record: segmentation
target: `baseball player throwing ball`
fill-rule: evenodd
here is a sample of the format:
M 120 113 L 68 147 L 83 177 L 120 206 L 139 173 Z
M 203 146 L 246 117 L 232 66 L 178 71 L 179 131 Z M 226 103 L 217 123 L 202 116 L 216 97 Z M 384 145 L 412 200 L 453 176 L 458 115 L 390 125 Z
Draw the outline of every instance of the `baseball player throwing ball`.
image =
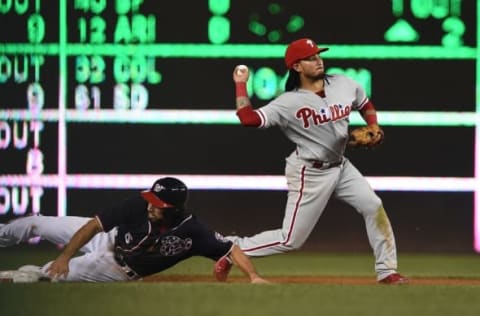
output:
M 46 264 L 42 267 L 24 266 L 19 269 L 0 272 L 0 279 L 9 279 L 20 282 L 31 282 L 43 279 L 53 279 L 59 281 L 81 281 L 102 282 L 135 280 L 167 269 L 192 256 L 203 256 L 217 261 L 227 256 L 247 275 L 252 283 L 269 283 L 258 275 L 249 258 L 235 244 L 208 228 L 185 208 L 188 192 L 186 185 L 178 179 L 167 177 L 156 180 L 150 190 L 143 191 L 98 214 L 93 218 L 74 217 L 70 216 L 63 217 L 31 216 L 17 219 L 8 224 L 0 224 L 0 247 L 11 246 L 28 240 L 33 237 L 38 236 L 55 244 L 67 244 L 57 259 Z M 226 281 L 224 270 L 214 276 L 220 281 Z M 74 257 L 78 251 L 86 254 Z
M 341 75 L 326 75 L 324 64 L 320 54 L 329 48 L 319 48 L 312 39 L 303 38 L 293 42 L 286 48 L 285 63 L 289 73 L 284 93 L 264 106 L 257 109 L 253 109 L 247 93 L 246 83 L 249 77 L 248 67 L 242 65 L 235 68 L 233 74 L 236 90 L 236 102 L 237 114 L 243 126 L 262 128 L 278 126 L 289 140 L 296 144 L 295 150 L 287 157 L 285 172 L 289 191 L 282 227 L 276 230 L 266 231 L 250 237 L 227 236 L 232 240 L 249 256 L 263 256 L 282 253 L 300 248 L 307 239 L 323 212 L 330 198 L 334 197 L 351 205 L 365 220 L 367 235 L 375 257 L 375 269 L 379 283 L 388 284 L 400 284 L 409 282 L 406 278 L 397 272 L 396 244 L 390 223 L 381 201 L 364 177 L 344 155 L 347 144 L 358 145 L 355 139 L 350 139 L 349 130 L 349 116 L 352 110 L 358 110 L 368 126 L 368 141 L 365 146 L 372 147 L 380 144 L 383 138 L 383 132 L 377 122 L 376 110 L 360 85 L 348 77 Z M 231 265 L 227 257 L 217 263 L 217 269 L 227 271 Z

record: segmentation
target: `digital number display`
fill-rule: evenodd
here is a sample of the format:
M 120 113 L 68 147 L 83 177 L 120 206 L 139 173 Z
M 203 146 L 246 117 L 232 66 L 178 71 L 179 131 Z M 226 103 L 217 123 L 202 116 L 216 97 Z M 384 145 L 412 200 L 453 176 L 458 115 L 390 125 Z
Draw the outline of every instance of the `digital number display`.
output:
M 249 92 L 254 105 L 262 105 L 282 92 L 287 73 L 283 61 L 286 44 L 301 37 L 313 37 L 320 46 L 331 47 L 322 55 L 329 73 L 343 73 L 357 80 L 365 89 L 378 108 L 380 121 L 394 136 L 399 129 L 422 130 L 413 147 L 427 160 L 442 157 L 455 163 L 447 170 L 434 162 L 417 173 L 413 158 L 405 157 L 403 165 L 411 163 L 412 174 L 406 174 L 400 165 L 376 166 L 370 179 L 377 190 L 450 191 L 472 192 L 475 197 L 474 213 L 478 214 L 480 182 L 478 115 L 480 111 L 478 99 L 478 1 L 446 0 L 337 1 L 326 3 L 312 1 L 218 0 L 160 2 L 151 0 L 63 0 L 53 1 L 31 0 L 2 0 L 0 4 L 0 16 L 4 27 L 0 33 L 0 218 L 10 218 L 29 213 L 67 214 L 69 192 L 84 189 L 122 190 L 142 188 L 158 174 L 177 174 L 187 178 L 192 189 L 283 190 L 281 159 L 287 145 L 275 134 L 265 136 L 274 149 L 258 158 L 255 167 L 238 166 L 245 154 L 231 143 L 232 139 L 246 142 L 235 115 L 232 70 L 237 63 L 250 66 Z M 461 157 L 440 147 L 436 153 L 424 146 L 427 136 L 433 134 L 457 139 L 452 146 L 466 153 Z M 475 249 L 480 251 L 480 215 L 475 215 Z M 395 160 L 404 154 L 387 144 L 386 160 Z M 265 140 L 256 139 L 251 146 L 262 151 Z M 359 116 L 352 116 L 352 125 L 363 124 Z M 194 157 L 185 147 L 196 149 Z M 144 146 L 158 154 L 147 154 Z M 172 154 L 167 156 L 163 151 L 167 147 Z M 236 181 L 226 180 L 236 174 Z M 427 176 L 431 181 L 419 181 Z

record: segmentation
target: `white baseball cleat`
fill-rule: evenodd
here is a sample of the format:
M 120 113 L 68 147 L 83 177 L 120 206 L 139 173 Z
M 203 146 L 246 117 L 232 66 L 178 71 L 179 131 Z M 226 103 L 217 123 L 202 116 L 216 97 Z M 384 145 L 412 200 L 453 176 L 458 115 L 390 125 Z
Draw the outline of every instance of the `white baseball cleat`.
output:
M 29 272 L 36 272 L 41 274 L 42 272 L 42 267 L 33 265 L 34 264 L 29 264 L 22 266 L 19 269 L 18 267 L 18 271 Z
M 51 279 L 47 274 L 46 275 L 42 269 L 42 267 L 34 265 L 25 265 L 18 268 L 18 271 L 24 272 L 33 273 L 37 274 L 39 277 L 39 281 L 51 281 Z
M 41 274 L 43 274 L 42 269 L 40 266 L 32 265 L 25 265 L 18 268 L 18 271 L 27 272 L 33 272 Z
M 40 276 L 38 273 L 32 272 L 27 272 L 15 270 L 9 270 L 5 271 L 0 271 L 0 282 L 24 283 L 30 283 L 39 282 L 40 280 Z
M 50 281 L 49 277 L 43 273 L 41 266 L 30 265 L 26 265 L 21 267 L 17 270 L 0 271 L 0 282 L 23 283 L 31 283 L 43 281 Z

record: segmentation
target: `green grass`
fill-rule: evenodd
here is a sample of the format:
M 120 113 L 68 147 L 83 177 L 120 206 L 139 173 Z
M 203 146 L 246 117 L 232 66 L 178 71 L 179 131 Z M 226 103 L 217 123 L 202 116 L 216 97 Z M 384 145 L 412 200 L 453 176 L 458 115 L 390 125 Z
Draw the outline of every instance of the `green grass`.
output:
M 204 283 L 143 283 L 89 284 L 84 283 L 54 284 L 0 284 L 0 310 L 2 315 L 161 315 L 239 315 L 320 315 L 478 315 L 480 308 L 478 301 L 480 286 L 406 286 L 388 287 L 375 285 L 367 286 L 281 284 L 273 285 L 228 284 Z
M 74 284 L 5 284 L 0 286 L 0 309 L 3 315 L 163 315 L 238 315 L 477 315 L 480 311 L 478 300 L 480 293 L 480 287 L 468 286 L 401 286 L 395 287 L 373 286 L 311 285 L 264 285 L 197 283 L 159 283 Z
M 402 286 L 356 285 L 286 284 L 254 285 L 246 283 L 231 283 L 223 284 L 214 282 L 192 283 L 188 282 L 178 283 L 165 282 L 161 283 L 120 282 L 116 283 L 45 283 L 23 284 L 0 283 L 0 315 L 92 315 L 127 315 L 131 316 L 150 315 L 221 315 L 236 316 L 257 315 L 276 316 L 281 315 L 296 316 L 319 315 L 408 315 L 436 316 L 441 315 L 480 315 L 480 285 L 414 285 Z M 291 275 L 352 276 L 363 276 L 375 278 L 372 254 L 339 254 L 305 253 L 300 252 L 254 259 L 259 272 L 266 277 Z M 399 254 L 400 271 L 412 278 L 427 277 L 480 278 L 480 257 L 476 255 L 430 254 Z M 54 258 L 59 252 L 54 248 L 24 246 L 15 248 L 0 249 L 0 270 L 12 269 L 24 264 L 40 264 Z M 162 273 L 173 275 L 178 274 L 211 275 L 212 262 L 202 258 L 194 258 Z M 241 276 L 240 270 L 233 268 L 232 276 Z

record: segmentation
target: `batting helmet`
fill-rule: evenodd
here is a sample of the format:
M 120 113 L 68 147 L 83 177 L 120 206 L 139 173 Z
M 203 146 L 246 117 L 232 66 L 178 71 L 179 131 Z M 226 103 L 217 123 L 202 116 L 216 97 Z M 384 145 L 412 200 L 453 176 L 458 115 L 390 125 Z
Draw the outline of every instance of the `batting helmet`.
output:
M 188 196 L 188 189 L 184 183 L 177 178 L 169 177 L 164 177 L 156 180 L 150 189 L 141 192 L 142 197 L 148 202 L 154 206 L 158 208 L 183 208 Z

